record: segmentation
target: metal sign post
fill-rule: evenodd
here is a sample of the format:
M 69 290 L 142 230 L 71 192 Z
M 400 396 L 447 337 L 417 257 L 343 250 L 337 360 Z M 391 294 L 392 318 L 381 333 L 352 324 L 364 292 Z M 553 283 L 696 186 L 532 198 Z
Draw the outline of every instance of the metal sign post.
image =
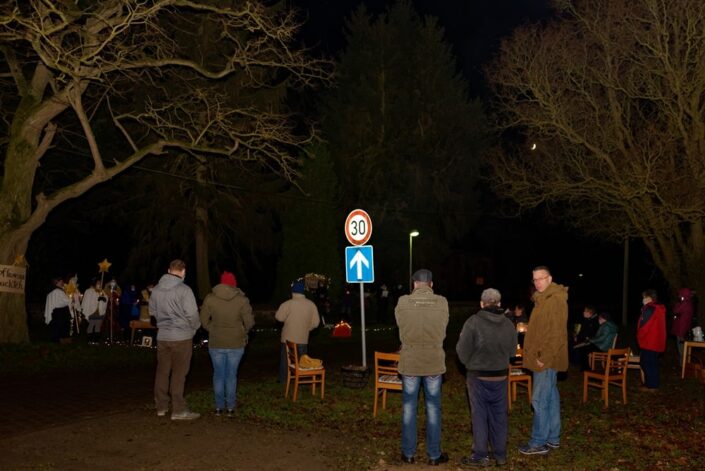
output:
M 366 352 L 365 309 L 364 284 L 374 282 L 373 247 L 363 245 L 370 240 L 372 232 L 372 221 L 368 214 L 362 209 L 355 209 L 347 216 L 345 224 L 345 233 L 347 240 L 354 246 L 345 248 L 345 260 L 346 282 L 351 283 L 359 282 L 360 293 L 361 332 L 362 346 L 362 366 L 367 368 Z

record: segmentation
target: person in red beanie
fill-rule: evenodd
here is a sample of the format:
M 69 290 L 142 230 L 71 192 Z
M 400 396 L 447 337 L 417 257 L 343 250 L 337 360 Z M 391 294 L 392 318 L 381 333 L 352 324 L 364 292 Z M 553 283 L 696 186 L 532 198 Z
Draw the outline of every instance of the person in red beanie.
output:
M 200 315 L 201 324 L 209 333 L 209 353 L 213 366 L 213 385 L 215 400 L 215 416 L 221 416 L 225 410 L 228 417 L 233 417 L 236 405 L 237 372 L 248 340 L 247 333 L 254 325 L 254 318 L 249 300 L 238 287 L 234 273 L 224 271 L 221 276 L 220 282 L 204 300 Z

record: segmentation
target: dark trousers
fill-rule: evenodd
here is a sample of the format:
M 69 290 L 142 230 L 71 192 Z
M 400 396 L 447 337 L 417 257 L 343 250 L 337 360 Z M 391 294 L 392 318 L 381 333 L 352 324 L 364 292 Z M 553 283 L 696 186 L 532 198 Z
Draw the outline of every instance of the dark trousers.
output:
M 50 321 L 51 335 L 51 341 L 58 343 L 63 338 L 67 338 L 70 336 L 71 320 L 70 312 L 68 307 L 61 308 L 57 308 L 52 311 L 52 320 Z
M 472 420 L 473 444 L 473 458 L 481 458 L 488 457 L 489 450 L 487 446 L 491 446 L 495 458 L 506 458 L 508 427 L 508 408 L 507 399 L 508 383 L 506 378 L 498 381 L 487 381 L 468 375 L 466 381 Z
M 288 362 L 286 351 L 286 344 L 281 342 L 280 353 L 280 361 L 279 376 L 278 383 L 286 383 L 287 378 Z M 299 359 L 302 355 L 307 353 L 307 344 L 298 344 L 297 346 L 298 354 Z
M 192 339 L 178 341 L 170 341 L 160 340 L 157 349 L 157 366 L 154 390 L 157 411 L 168 410 L 169 400 L 171 396 L 172 413 L 180 413 L 188 410 L 184 397 L 185 378 L 189 371 L 192 352 Z
M 645 386 L 654 389 L 659 387 L 660 380 L 659 371 L 659 366 L 658 362 L 659 352 L 643 349 L 642 348 L 640 355 L 640 365 L 645 377 Z
M 579 363 L 581 367 L 581 371 L 586 371 L 590 369 L 589 361 L 589 357 L 590 353 L 602 351 L 593 344 L 590 343 L 585 346 L 574 348 L 574 352 L 575 351 L 579 360 Z

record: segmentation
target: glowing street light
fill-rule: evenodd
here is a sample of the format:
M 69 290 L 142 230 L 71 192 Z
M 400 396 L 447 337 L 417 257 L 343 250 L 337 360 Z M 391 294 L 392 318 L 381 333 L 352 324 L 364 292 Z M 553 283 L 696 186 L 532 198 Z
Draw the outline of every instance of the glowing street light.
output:
M 419 230 L 412 230 L 409 234 L 409 272 L 410 294 L 413 290 L 412 270 L 413 262 L 413 238 L 419 236 Z

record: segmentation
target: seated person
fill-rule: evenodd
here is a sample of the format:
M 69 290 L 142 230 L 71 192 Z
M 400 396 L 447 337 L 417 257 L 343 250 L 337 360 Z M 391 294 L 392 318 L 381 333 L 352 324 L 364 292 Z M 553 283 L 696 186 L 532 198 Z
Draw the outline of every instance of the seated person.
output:
M 595 336 L 599 327 L 597 312 L 594 307 L 590 305 L 586 305 L 583 311 L 579 326 L 574 334 L 570 338 L 570 345 L 573 347 L 578 344 L 585 344 L 589 338 L 591 338 Z M 580 364 L 581 360 L 580 350 L 576 350 L 572 347 L 569 352 L 570 360 L 571 364 Z
M 589 354 L 593 352 L 607 352 L 612 346 L 614 339 L 618 332 L 618 328 L 616 324 L 611 321 L 611 316 L 606 312 L 601 312 L 598 317 L 599 328 L 593 338 L 587 338 L 585 342 L 577 344 L 572 348 L 579 354 L 581 367 L 581 371 L 585 371 L 589 369 Z

